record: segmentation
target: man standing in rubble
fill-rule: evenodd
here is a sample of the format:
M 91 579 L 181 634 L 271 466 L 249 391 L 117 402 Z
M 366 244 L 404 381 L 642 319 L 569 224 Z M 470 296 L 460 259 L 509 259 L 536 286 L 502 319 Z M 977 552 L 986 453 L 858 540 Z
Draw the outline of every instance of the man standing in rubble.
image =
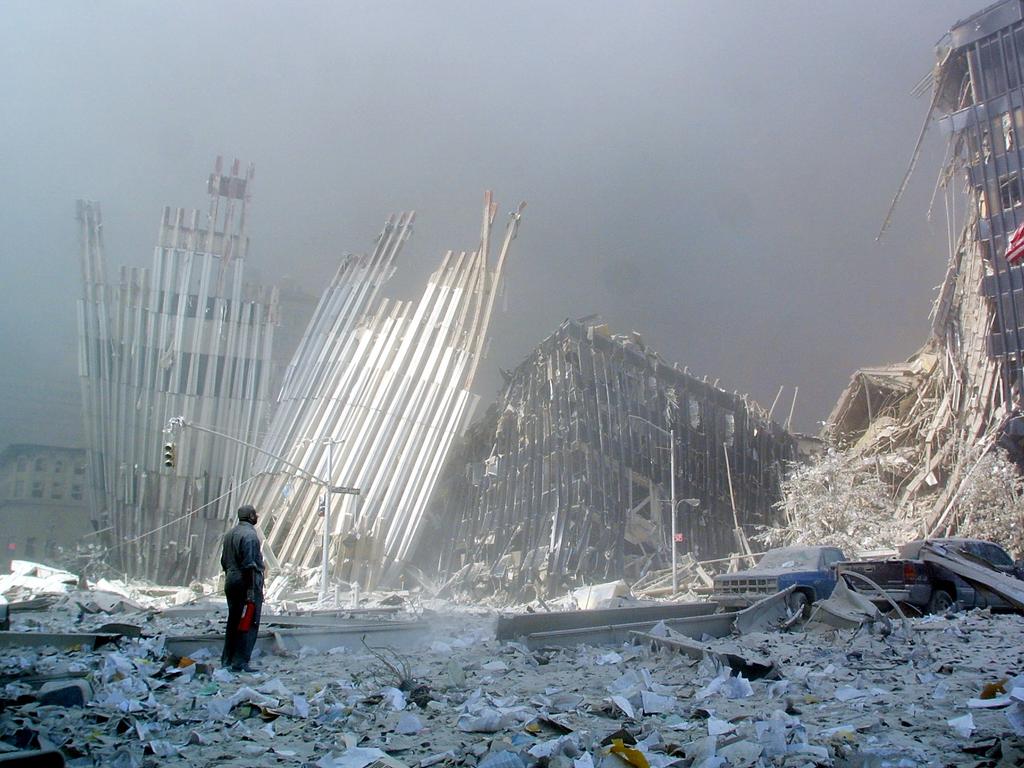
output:
M 255 526 L 258 520 L 257 512 L 252 505 L 243 505 L 237 511 L 238 523 L 224 536 L 221 561 L 225 576 L 225 593 L 228 605 L 228 613 L 222 665 L 236 671 L 253 672 L 250 662 L 259 627 L 263 599 L 264 565 L 261 550 L 261 543 Z

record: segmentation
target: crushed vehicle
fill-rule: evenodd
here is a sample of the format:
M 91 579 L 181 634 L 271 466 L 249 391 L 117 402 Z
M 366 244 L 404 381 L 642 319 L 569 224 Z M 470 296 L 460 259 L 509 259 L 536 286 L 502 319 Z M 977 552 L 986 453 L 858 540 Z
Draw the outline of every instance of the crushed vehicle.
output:
M 1018 563 L 999 545 L 988 541 L 965 538 L 938 538 L 912 541 L 900 547 L 896 557 L 878 560 L 844 561 L 836 565 L 837 574 L 845 579 L 850 588 L 861 593 L 876 603 L 888 605 L 890 600 L 929 613 L 944 613 L 952 609 L 989 608 L 996 610 L 1010 610 L 1014 607 L 999 595 L 969 582 L 940 564 L 921 559 L 921 551 L 924 546 L 938 546 L 961 554 L 971 561 L 982 564 L 996 571 L 1019 579 L 1024 573 Z M 875 583 L 881 591 L 873 587 L 858 575 Z
M 743 571 L 714 576 L 712 599 L 727 608 L 746 607 L 768 595 L 778 592 L 792 585 L 797 586 L 789 599 L 789 608 L 795 612 L 807 613 L 811 604 L 817 600 L 829 597 L 836 583 L 834 568 L 835 564 L 846 559 L 844 552 L 839 548 L 827 546 L 795 546 L 770 550 L 764 554 L 755 566 Z

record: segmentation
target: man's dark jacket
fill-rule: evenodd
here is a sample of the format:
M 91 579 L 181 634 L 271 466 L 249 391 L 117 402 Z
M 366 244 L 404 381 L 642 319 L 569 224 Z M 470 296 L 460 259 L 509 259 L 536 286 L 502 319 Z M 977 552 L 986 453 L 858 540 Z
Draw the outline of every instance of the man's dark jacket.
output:
M 242 520 L 224 536 L 221 565 L 225 573 L 225 590 L 230 601 L 232 592 L 239 594 L 244 601 L 247 591 L 252 590 L 262 600 L 264 565 L 261 550 L 261 544 L 256 530 L 252 523 Z

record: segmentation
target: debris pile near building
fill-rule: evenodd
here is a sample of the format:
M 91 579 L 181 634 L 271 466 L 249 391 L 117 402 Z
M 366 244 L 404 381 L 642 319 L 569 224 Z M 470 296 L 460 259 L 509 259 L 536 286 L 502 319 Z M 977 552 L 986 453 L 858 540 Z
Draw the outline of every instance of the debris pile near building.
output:
M 1010 461 L 1022 464 L 1022 368 L 1024 357 L 1024 270 L 1018 260 L 1010 264 L 1005 256 L 1010 233 L 1024 223 L 1024 187 L 1021 182 L 1024 80 L 1017 75 L 1024 60 L 1020 42 L 1024 27 L 1020 2 L 1000 2 L 957 24 L 938 46 L 931 111 L 949 139 L 948 164 L 941 170 L 938 189 L 945 198 L 950 244 L 949 264 L 932 311 L 931 334 L 925 345 L 905 363 L 857 371 L 827 421 L 825 435 L 841 449 L 847 472 L 886 484 L 891 503 L 862 510 L 861 529 L 907 530 L 927 536 L 970 535 L 1020 545 L 1021 512 L 1019 482 L 1004 470 L 1008 461 L 999 451 L 1007 449 Z M 1003 485 L 1001 512 L 988 515 L 970 500 L 991 493 L 993 484 Z M 794 519 L 793 536 L 814 514 Z M 966 181 L 964 195 L 956 188 L 961 179 Z M 805 507 L 810 514 L 818 503 L 813 501 Z
M 275 415 L 263 443 L 265 454 L 256 464 L 257 474 L 245 489 L 243 499 L 258 506 L 268 547 L 277 562 L 300 567 L 320 563 L 327 528 L 330 578 L 369 587 L 398 580 L 420 532 L 422 516 L 450 446 L 476 400 L 469 390 L 483 353 L 501 277 L 522 213 L 522 205 L 511 215 L 495 264 L 491 266 L 491 230 L 498 207 L 486 194 L 479 248 L 469 252 L 448 252 L 428 282 L 418 303 L 378 298 L 380 288 L 394 270 L 394 261 L 411 231 L 413 213 L 393 217 L 382 231 L 372 255 L 346 257 L 326 290 L 288 369 Z M 338 487 L 349 493 L 335 496 Z
M 151 269 L 122 267 L 118 282 L 108 282 L 104 259 L 102 219 L 98 203 L 79 202 L 83 296 L 79 306 L 79 361 L 94 523 L 114 572 L 164 583 L 184 583 L 210 572 L 215 548 L 231 514 L 235 487 L 248 473 L 253 453 L 241 443 L 198 434 L 175 459 L 162 460 L 163 431 L 170 417 L 183 415 L 248 443 L 256 440 L 268 412 L 271 346 L 277 315 L 277 292 L 242 282 L 248 239 L 245 228 L 254 168 L 250 165 L 242 176 L 237 159 L 226 174 L 219 157 L 208 182 L 209 212 L 164 209 Z
M 419 554 L 424 566 L 469 582 L 489 578 L 497 588 L 549 596 L 581 583 L 638 577 L 670 563 L 672 474 L 675 470 L 678 551 L 709 559 L 747 548 L 746 536 L 772 521 L 784 464 L 796 458 L 795 440 L 755 403 L 663 362 L 637 335 L 613 336 L 606 326 L 593 321 L 567 321 L 509 375 L 504 395 L 454 453 L 433 505 L 433 535 L 425 538 Z

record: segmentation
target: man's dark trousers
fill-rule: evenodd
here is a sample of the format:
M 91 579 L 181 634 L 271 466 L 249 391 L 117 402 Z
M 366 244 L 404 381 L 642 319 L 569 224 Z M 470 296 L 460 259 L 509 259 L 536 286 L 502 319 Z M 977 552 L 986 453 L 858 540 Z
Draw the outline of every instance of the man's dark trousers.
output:
M 228 570 L 225 581 L 225 590 L 228 606 L 228 613 L 224 647 L 222 655 L 222 665 L 240 667 L 249 664 L 258 633 L 261 616 L 263 597 L 261 589 L 254 589 L 254 603 L 255 611 L 250 629 L 243 632 L 238 629 L 246 604 L 247 591 L 242 572 Z

